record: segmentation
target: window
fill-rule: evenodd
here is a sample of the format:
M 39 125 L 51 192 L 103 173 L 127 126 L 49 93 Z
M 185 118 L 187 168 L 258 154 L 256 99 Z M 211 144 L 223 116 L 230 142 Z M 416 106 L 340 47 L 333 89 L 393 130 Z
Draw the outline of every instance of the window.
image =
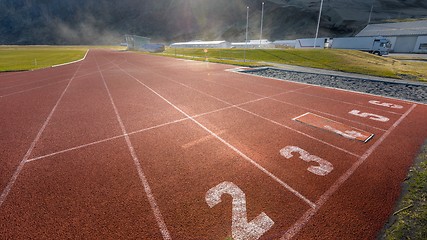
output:
M 427 50 L 427 43 L 421 43 L 419 46 L 419 50 Z

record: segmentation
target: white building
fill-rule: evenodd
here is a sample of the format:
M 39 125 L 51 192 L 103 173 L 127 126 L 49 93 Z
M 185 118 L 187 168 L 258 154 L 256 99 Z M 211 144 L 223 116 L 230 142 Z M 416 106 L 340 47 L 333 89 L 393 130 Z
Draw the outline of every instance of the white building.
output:
M 390 40 L 392 45 L 391 52 L 402 53 L 427 53 L 427 19 L 422 21 L 404 22 L 391 23 L 377 24 L 370 24 L 366 26 L 363 30 L 356 35 L 356 37 L 369 36 L 381 36 L 385 37 Z
M 229 42 L 225 41 L 206 41 L 194 40 L 196 41 L 182 42 L 174 43 L 169 46 L 172 48 L 230 48 L 231 46 L 231 44 Z
M 250 48 L 254 49 L 263 48 L 263 49 L 268 48 L 274 48 L 275 46 L 274 44 L 266 39 L 263 39 L 259 40 L 250 40 L 247 42 L 237 42 L 231 43 L 231 46 L 234 48 Z

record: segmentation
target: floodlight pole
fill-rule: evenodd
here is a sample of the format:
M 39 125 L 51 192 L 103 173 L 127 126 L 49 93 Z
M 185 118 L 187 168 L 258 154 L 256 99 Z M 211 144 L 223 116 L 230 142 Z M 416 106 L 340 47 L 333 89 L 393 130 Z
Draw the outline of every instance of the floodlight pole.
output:
M 249 12 L 249 6 L 247 6 L 247 16 L 246 31 L 245 42 L 244 57 L 244 62 L 246 62 L 246 51 L 248 39 L 248 28 Z
M 323 5 L 323 0 L 321 0 L 321 3 L 319 13 L 317 28 L 315 38 L 314 44 L 314 48 L 316 48 L 316 44 L 318 36 L 319 29 L 320 25 L 321 16 Z
M 261 45 L 263 30 L 263 26 L 264 10 L 264 2 L 262 2 L 262 8 L 261 21 L 260 36 L 260 47 Z
M 369 16 L 368 21 L 368 25 L 370 23 L 373 9 L 374 5 L 374 1 L 376 0 L 373 0 L 372 3 Z

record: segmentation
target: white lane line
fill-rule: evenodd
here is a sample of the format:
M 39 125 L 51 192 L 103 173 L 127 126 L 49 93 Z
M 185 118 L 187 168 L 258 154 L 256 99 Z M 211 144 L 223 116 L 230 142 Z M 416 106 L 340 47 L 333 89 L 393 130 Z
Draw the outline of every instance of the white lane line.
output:
M 151 188 L 145 175 L 142 169 L 141 163 L 131 142 L 126 130 L 113 99 L 109 89 L 107 85 L 102 72 L 98 65 L 99 74 L 100 72 L 105 87 L 107 91 L 110 101 L 114 109 L 117 119 L 119 123 L 127 144 L 129 150 L 138 173 L 138 175 L 143 186 L 148 200 L 156 220 L 163 238 L 167 240 L 171 239 L 171 237 L 159 208 L 152 192 Z
M 308 85 L 314 87 L 324 88 L 329 89 L 347 92 L 354 93 L 360 95 L 367 95 L 372 96 L 377 98 L 381 98 L 388 99 L 404 103 L 408 106 L 408 103 L 422 105 L 427 105 L 426 103 L 415 102 L 415 101 L 401 99 L 387 96 L 377 95 L 369 93 L 361 92 L 350 90 L 332 87 L 306 83 L 289 80 L 271 77 L 266 77 L 248 73 L 242 72 L 235 72 L 233 73 L 261 78 L 265 78 L 272 79 L 277 81 L 281 81 L 290 82 L 297 84 Z M 363 107 L 367 107 L 367 106 L 359 104 L 328 98 L 299 92 L 301 94 L 302 94 L 318 98 L 322 98 L 340 102 L 347 104 L 359 106 Z M 387 112 L 398 115 L 402 115 L 402 113 L 387 111 Z M 379 109 L 373 108 L 373 109 L 382 111 Z
M 281 238 L 283 240 L 290 239 L 294 237 L 308 222 L 317 212 L 328 200 L 353 174 L 367 159 L 377 148 L 390 134 L 413 110 L 417 105 L 413 104 L 411 108 L 395 122 L 383 136 L 378 140 L 352 165 L 352 167 L 345 172 L 316 202 L 316 207 L 305 212 L 300 219 L 297 220 L 294 224 Z
M 131 77 L 151 91 L 158 96 L 177 110 L 186 116 L 191 120 L 224 144 L 234 151 L 244 159 L 250 163 L 270 177 L 296 196 L 308 204 L 311 208 L 315 208 L 315 204 L 308 199 L 300 193 L 284 182 L 264 168 L 256 162 L 235 147 L 223 139 L 203 125 L 185 112 L 172 103 L 154 90 L 129 73 L 124 70 L 119 66 L 116 66 L 119 68 L 126 74 Z
M 302 92 L 295 92 L 298 94 L 305 95 L 310 97 L 314 97 L 327 100 L 345 104 L 350 105 L 362 107 L 373 110 L 385 112 L 392 114 L 401 116 L 403 114 L 401 113 L 400 113 L 383 109 L 377 108 L 367 105 L 365 105 L 354 103 L 349 102 L 341 100 L 334 99 L 326 97 L 318 96 L 315 95 Z M 376 98 L 380 98 L 384 96 L 374 95 Z M 363 95 L 365 93 L 357 92 L 353 92 L 355 93 Z M 340 89 L 333 89 L 336 90 L 342 90 Z M 366 92 L 366 95 L 370 95 L 368 94 Z M 396 100 L 398 99 L 394 99 L 392 100 Z M 367 102 L 368 104 L 368 101 Z
M 344 120 L 350 122 L 354 123 L 367 127 L 379 130 L 384 132 L 388 130 L 384 129 L 366 124 L 364 124 L 364 123 L 352 120 L 342 117 L 337 116 L 333 114 L 331 114 L 313 109 L 311 108 L 304 107 L 300 105 L 294 104 L 285 101 L 274 99 L 276 98 L 269 98 L 270 100 L 285 104 L 292 106 L 297 107 L 310 111 L 314 112 L 328 116 L 333 117 Z M 298 93 L 298 91 L 295 91 L 295 93 Z
M 234 107 L 242 111 L 246 112 L 259 118 L 261 118 L 272 123 L 280 126 L 297 133 L 326 145 L 358 158 L 360 155 L 351 152 L 340 147 L 334 145 L 322 140 L 305 133 L 283 124 L 262 116 L 260 115 L 245 109 L 238 106 Z M 194 88 L 182 83 L 173 80 L 167 77 L 160 75 L 161 76 L 167 80 L 181 85 L 198 92 L 212 98 L 229 105 L 233 105 L 232 104 L 209 94 Z M 294 89 L 288 91 L 279 93 L 275 95 L 266 98 L 271 98 L 277 95 L 285 94 L 287 93 L 294 92 L 301 89 L 299 89 Z M 309 87 L 305 86 L 302 89 L 307 88 Z
M 54 65 L 51 67 L 53 68 L 67 65 L 79 62 L 85 60 L 86 57 L 89 51 L 89 49 L 88 49 L 85 54 L 83 58 L 81 59 L 70 62 L 60 64 Z
M 63 80 L 52 83 L 51 83 L 44 85 L 28 89 L 20 91 L 7 94 L 0 96 L 0 98 L 7 97 L 22 93 L 38 89 L 60 83 L 71 80 L 69 79 L 65 80 Z M 79 76 L 75 76 L 74 79 L 75 80 L 92 75 L 98 73 L 98 71 L 96 71 L 94 72 L 89 73 Z M 113 68 L 111 67 L 107 68 L 109 69 Z M 105 70 L 107 70 L 106 68 Z
M 122 135 L 119 135 L 104 139 L 89 143 L 62 150 L 41 156 L 30 159 L 29 159 L 25 162 L 30 162 L 37 161 L 53 156 L 72 151 L 91 146 L 110 141 L 115 139 L 120 138 L 125 136 L 125 134 L 120 134 Z M 180 119 L 165 123 L 150 127 L 142 129 L 127 133 L 129 136 L 140 133 L 156 129 L 165 126 L 170 125 L 184 121 L 188 120 L 190 119 L 186 117 Z M 203 116 L 222 111 L 233 108 L 233 107 L 243 105 L 262 100 L 268 98 L 266 97 L 265 97 L 253 100 L 243 103 L 237 105 L 229 106 L 215 110 L 191 116 L 195 118 Z
M 48 84 L 32 88 L 20 91 L 7 94 L 3 95 L 0 96 L 0 98 L 2 98 L 15 95 L 22 93 L 28 92 L 33 90 L 40 89 L 54 85 L 68 81 L 70 80 L 68 78 L 67 80 L 63 80 Z
M 60 102 L 68 89 L 73 80 L 80 68 L 82 64 L 80 64 L 73 76 L 62 93 L 42 126 L 31 144 L 24 157 L 19 164 L 17 168 L 0 196 L 0 208 L 4 202 L 22 170 L 25 164 L 32 152 L 36 144 L 39 140 L 41 136 L 53 115 Z
M 386 130 L 384 129 L 369 125 L 356 121 L 341 117 L 337 116 L 338 115 L 331 114 L 317 110 L 309 108 L 299 105 L 290 103 L 285 101 L 275 99 L 272 95 L 271 97 L 269 97 L 270 100 L 278 102 L 292 106 L 304 109 L 321 114 L 334 117 L 340 119 L 347 120 L 345 121 L 356 123 L 360 125 L 376 129 L 385 132 Z M 242 92 L 253 94 L 257 96 L 264 96 L 253 92 L 241 90 L 241 89 L 233 87 L 227 85 L 204 79 L 200 79 L 203 81 L 226 87 L 231 89 L 235 89 Z M 314 87 L 311 85 L 309 85 L 303 88 L 295 89 L 295 91 L 286 92 L 279 94 L 277 94 L 277 96 L 288 93 L 293 92 L 298 94 L 302 93 L 298 91 Z M 354 104 L 352 105 L 356 105 L 359 106 L 361 105 Z M 395 113 L 391 112 L 391 113 L 396 114 L 398 113 Z M 361 106 L 365 107 L 366 106 L 362 105 Z M 129 63 L 133 65 L 135 64 Z
M 207 135 L 205 136 L 195 140 L 182 145 L 181 147 L 184 149 L 190 148 L 197 145 L 201 143 L 203 143 L 212 139 L 213 139 L 213 136 L 211 135 Z M 225 133 L 226 131 L 223 130 L 219 132 L 216 134 L 220 135 Z
M 306 112 L 308 113 L 305 113 L 292 119 L 294 121 L 299 118 L 303 117 L 309 114 L 310 114 L 310 112 Z

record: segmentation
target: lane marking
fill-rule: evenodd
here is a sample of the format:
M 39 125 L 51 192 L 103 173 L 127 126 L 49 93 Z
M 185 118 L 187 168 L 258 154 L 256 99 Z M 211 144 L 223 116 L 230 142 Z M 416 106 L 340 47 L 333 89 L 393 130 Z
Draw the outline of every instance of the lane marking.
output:
M 37 134 L 35 138 L 31 144 L 25 155 L 19 164 L 17 168 L 13 174 L 5 188 L 0 196 L 0 207 L 2 206 L 16 181 L 22 170 L 27 160 L 31 154 L 34 148 L 48 124 L 59 104 L 69 87 L 80 68 L 82 64 L 81 63 L 75 72 L 74 75 L 69 82 L 62 93 L 54 106 L 48 116 L 44 123 Z
M 253 219 L 252 221 L 248 222 L 247 216 L 246 199 L 245 193 L 241 190 L 238 186 L 231 182 L 223 182 L 207 191 L 205 196 L 205 200 L 209 207 L 212 208 L 221 202 L 221 196 L 226 193 L 232 197 L 232 227 L 231 225 L 232 238 L 235 240 L 257 240 L 274 225 L 274 221 L 263 212 Z
M 403 109 L 403 106 L 391 103 L 376 101 L 378 100 L 370 100 L 369 103 L 375 105 L 382 106 L 390 108 L 399 109 Z
M 76 150 L 90 146 L 106 142 L 119 138 L 124 137 L 125 133 L 120 135 L 114 136 L 113 137 L 100 140 L 94 142 L 81 145 L 66 149 L 48 154 L 30 159 L 27 160 L 27 162 L 31 162 L 41 160 L 46 158 L 64 153 L 71 151 Z M 165 123 L 150 127 L 142 129 L 127 133 L 127 135 L 131 136 L 131 135 L 156 129 L 165 126 L 170 125 L 184 121 L 188 120 L 190 119 L 186 117 L 180 119 Z M 236 105 L 226 107 L 200 114 L 194 115 L 191 117 L 195 118 L 203 116 L 222 111 L 232 108 L 239 105 L 244 105 L 253 102 L 259 101 L 268 98 L 266 97 L 262 98 L 260 98 Z
M 410 114 L 417 105 L 413 104 L 411 108 L 394 123 L 383 136 L 368 149 L 352 166 L 352 167 L 347 170 L 316 202 L 316 207 L 312 209 L 307 210 L 301 217 L 301 218 L 296 221 L 292 227 L 288 229 L 286 233 L 281 237 L 282 240 L 291 239 L 297 234 L 301 231 L 301 230 L 328 200 L 353 174 L 367 159 L 383 142 L 400 123 Z
M 356 121 L 346 118 L 320 111 L 310 108 L 305 107 L 300 105 L 293 104 L 282 100 L 280 100 L 273 98 L 268 98 L 271 100 L 282 103 L 292 106 L 304 109 L 308 111 L 310 111 L 325 115 L 340 119 L 360 125 L 382 131 L 384 132 L 388 130 L 381 128 L 370 125 L 360 122 Z
M 60 64 L 54 65 L 51 67 L 54 68 L 67 65 L 80 62 L 81 61 L 85 60 L 86 57 L 89 51 L 89 49 L 88 49 L 85 54 L 83 58 L 81 59 L 70 62 Z
M 384 122 L 388 122 L 390 119 L 386 117 L 371 113 L 363 112 L 362 112 L 358 110 L 353 110 L 349 112 L 349 114 L 363 118 L 368 118 L 375 121 Z
M 296 132 L 302 135 L 319 142 L 327 145 L 331 147 L 344 152 L 358 158 L 360 155 L 351 152 L 339 147 L 324 141 L 302 132 L 292 128 L 286 125 L 282 124 L 270 119 L 264 117 L 253 112 L 247 110 L 238 106 L 234 107 L 238 109 L 253 115 L 285 128 L 292 131 Z M 232 104 L 209 94 L 194 88 L 182 83 L 174 81 L 169 78 L 157 73 L 154 73 L 169 81 L 174 82 L 175 82 L 188 88 L 201 93 L 205 95 L 215 99 L 229 105 L 233 105 Z M 269 97 L 266 98 L 269 98 L 274 97 L 274 96 L 296 91 L 300 89 L 294 89 L 288 91 L 279 93 Z M 302 88 L 301 89 L 312 87 L 310 86 L 306 86 Z M 134 77 L 127 73 L 127 74 L 135 79 Z M 130 64 L 136 66 L 135 64 L 129 63 Z
M 106 89 L 111 103 L 114 109 L 116 116 L 125 139 L 130 153 L 132 157 L 134 163 L 137 170 L 138 175 L 145 191 L 148 200 L 150 205 L 153 212 L 161 233 L 164 239 L 170 240 L 171 238 L 170 234 L 164 221 L 163 217 L 155 199 L 150 186 L 146 177 L 143 171 L 140 161 L 132 144 L 126 130 L 113 99 L 107 84 L 105 80 L 102 72 L 95 58 L 98 69 L 103 81 L 104 85 Z
M 61 80 L 53 83 L 51 83 L 44 85 L 28 89 L 16 92 L 15 92 L 0 96 L 0 98 L 7 97 L 18 94 L 34 90 L 46 87 L 57 84 L 67 81 L 71 80 L 69 79 L 65 80 Z M 80 78 L 86 77 L 90 75 L 92 75 L 98 73 L 97 71 L 89 73 L 80 76 L 76 76 L 75 75 L 74 80 L 76 80 Z M 111 66 L 110 68 L 112 68 Z
M 342 136 L 348 139 L 357 140 L 361 141 L 365 143 L 369 140 L 375 135 L 372 133 L 349 126 L 339 122 L 334 121 L 330 119 L 308 112 L 307 113 L 297 117 L 292 119 L 293 120 L 310 126 L 329 131 Z
M 315 87 L 330 89 L 335 90 L 348 92 L 357 94 L 362 95 L 367 95 L 372 96 L 377 98 L 381 98 L 388 99 L 405 103 L 406 104 L 411 103 L 409 104 L 427 105 L 427 103 L 418 102 L 409 100 L 396 98 L 387 96 L 377 95 L 369 93 L 353 91 L 351 90 L 336 88 L 335 87 L 323 86 L 312 84 L 294 81 L 283 79 L 271 77 L 266 77 L 252 74 L 243 72 L 235 72 L 236 74 L 240 74 L 250 76 L 261 78 L 265 78 L 272 79 L 277 81 L 281 81 L 290 82 L 297 84 L 307 85 Z M 319 96 L 309 94 L 300 92 L 295 93 L 314 97 L 319 98 L 329 99 L 329 100 L 343 103 L 347 104 L 360 106 L 369 108 L 373 108 L 372 107 L 367 106 L 343 101 Z M 402 115 L 401 113 L 386 111 L 393 114 Z M 375 108 L 374 107 L 373 109 L 379 110 Z
M 356 123 L 360 125 L 365 126 L 379 130 L 384 132 L 387 130 L 385 129 L 373 126 L 360 122 L 349 119 L 332 114 L 331 114 L 317 110 L 310 108 L 305 107 L 301 105 L 294 104 L 281 100 L 276 99 L 272 96 L 267 99 L 278 102 L 286 104 L 292 106 L 301 108 L 310 111 L 315 112 L 326 115 L 345 120 L 351 122 Z M 265 95 L 258 94 L 250 91 L 242 90 L 238 88 L 232 87 L 228 85 L 204 79 L 200 79 L 200 80 L 222 86 L 232 89 L 238 90 L 238 91 L 251 94 L 258 96 L 263 96 Z M 276 95 L 278 96 L 284 94 L 291 93 L 293 92 L 298 94 L 302 93 L 298 91 L 314 87 L 312 86 L 314 85 L 308 85 L 308 86 L 301 88 L 295 89 L 295 91 L 291 90 L 286 92 L 283 92 Z M 396 114 L 400 115 L 402 114 L 394 113 L 392 114 Z M 133 65 L 135 64 L 129 63 Z M 352 105 L 356 105 L 358 104 L 354 104 Z M 243 82 L 242 79 L 241 82 Z M 166 76 L 161 76 L 164 77 Z M 172 81 L 174 80 L 169 80 Z
M 309 154 L 308 152 L 301 148 L 296 146 L 286 146 L 280 150 L 280 154 L 284 157 L 288 159 L 292 158 L 293 154 L 292 153 L 296 152 L 300 154 L 299 158 L 305 161 L 306 162 L 315 162 L 319 164 L 318 166 L 311 166 L 307 168 L 308 171 L 312 173 L 320 176 L 324 176 L 330 173 L 333 169 L 333 165 L 329 162 L 317 156 Z
M 62 83 L 68 81 L 70 81 L 70 79 L 65 79 L 67 80 L 63 80 L 53 83 L 51 83 L 44 85 L 32 88 L 20 91 L 7 94 L 3 95 L 0 96 L 0 98 L 2 98 L 15 95 L 38 89 L 40 89 L 54 85 Z
M 203 137 L 187 143 L 181 146 L 184 149 L 190 148 L 194 146 L 205 142 L 210 140 L 214 138 L 212 135 L 207 135 Z M 216 134 L 221 135 L 223 134 L 227 131 L 221 131 Z
M 287 184 L 271 173 L 264 168 L 256 162 L 246 155 L 229 143 L 217 135 L 199 122 L 182 110 L 161 95 L 151 88 L 129 73 L 124 70 L 119 66 L 116 66 L 120 69 L 126 74 L 131 77 L 151 91 L 158 96 L 177 110 L 189 118 L 203 129 L 212 135 L 227 146 L 234 151 L 244 159 L 253 165 L 274 180 L 305 202 L 312 208 L 314 208 L 315 204 L 309 200 L 304 196 L 300 193 Z

